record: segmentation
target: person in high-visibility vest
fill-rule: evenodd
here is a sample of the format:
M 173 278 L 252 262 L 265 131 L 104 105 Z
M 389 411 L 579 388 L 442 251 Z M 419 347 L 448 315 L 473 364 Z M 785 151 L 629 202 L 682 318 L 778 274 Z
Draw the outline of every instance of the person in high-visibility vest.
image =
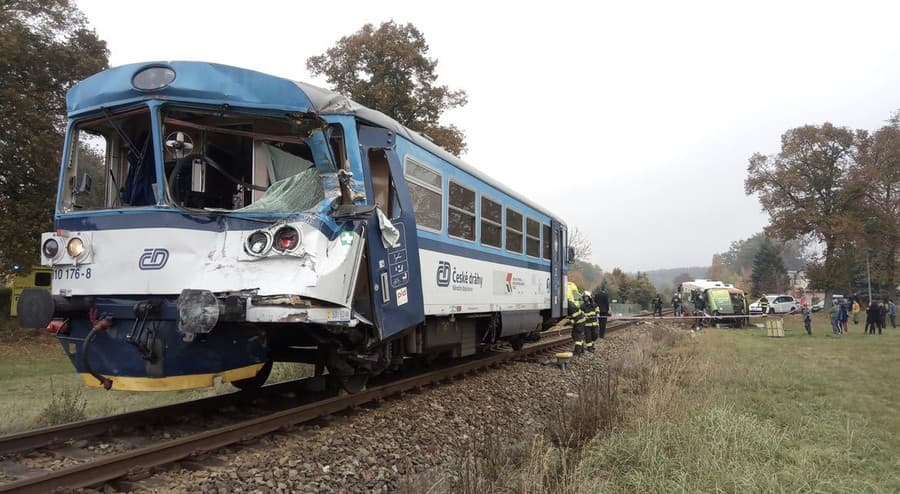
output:
M 581 307 L 583 303 L 582 299 L 577 287 L 574 283 L 569 282 L 567 286 L 568 303 L 567 308 L 568 314 L 573 326 L 572 333 L 572 337 L 574 341 L 574 354 L 578 355 L 583 354 L 585 345 L 584 336 L 585 323 L 586 319 L 585 314 Z
M 582 309 L 586 317 L 585 328 L 585 349 L 590 353 L 594 353 L 595 350 L 594 343 L 598 336 L 599 322 L 598 316 L 599 312 L 597 305 L 594 302 L 591 294 L 588 290 L 583 293 L 583 302 Z
M 574 282 L 568 281 L 566 288 L 566 293 L 567 299 L 576 303 L 576 305 L 580 305 L 581 301 L 581 295 L 579 290 L 577 286 Z

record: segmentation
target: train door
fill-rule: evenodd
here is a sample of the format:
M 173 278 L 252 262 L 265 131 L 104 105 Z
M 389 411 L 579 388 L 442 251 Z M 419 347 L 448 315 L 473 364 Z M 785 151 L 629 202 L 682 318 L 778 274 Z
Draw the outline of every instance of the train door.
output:
M 400 161 L 394 149 L 394 134 L 384 129 L 360 126 L 359 134 L 368 202 L 377 206 L 389 220 L 396 232 L 397 237 L 393 245 L 385 245 L 385 238 L 390 238 L 392 232 L 382 232 L 382 225 L 377 214 L 372 217 L 367 228 L 367 247 L 368 271 L 374 318 L 383 339 L 424 321 L 424 311 L 419 257 L 415 221 L 408 189 L 405 183 Z
M 562 281 L 562 270 L 564 250 L 562 243 L 564 227 L 557 220 L 551 220 L 551 317 L 558 318 L 563 316 L 562 308 L 565 298 L 565 288 Z

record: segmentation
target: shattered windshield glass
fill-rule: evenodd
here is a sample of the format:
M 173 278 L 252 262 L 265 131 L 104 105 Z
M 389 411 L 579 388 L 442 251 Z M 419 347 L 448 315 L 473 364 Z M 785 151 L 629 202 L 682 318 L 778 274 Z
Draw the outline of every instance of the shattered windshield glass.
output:
M 340 125 L 326 126 L 320 120 L 309 116 L 277 118 L 178 108 L 165 111 L 163 115 L 162 143 L 154 144 L 149 111 L 145 109 L 135 110 L 93 118 L 75 125 L 69 135 L 69 151 L 64 170 L 64 188 L 60 203 L 63 212 L 148 206 L 167 203 L 181 208 L 214 211 L 292 213 L 311 209 L 327 198 L 339 196 L 335 175 L 338 164 L 347 160 Z M 156 167 L 156 150 L 162 150 L 165 197 L 160 199 Z
M 325 191 L 324 178 L 335 173 L 335 162 L 343 156 L 343 141 L 333 129 L 324 128 L 316 121 L 303 121 L 185 110 L 173 110 L 166 113 L 164 120 L 166 181 L 171 202 L 180 207 L 216 211 L 289 213 L 311 209 L 328 196 L 332 196 L 339 191 Z M 324 133 L 329 134 L 329 139 L 322 138 Z

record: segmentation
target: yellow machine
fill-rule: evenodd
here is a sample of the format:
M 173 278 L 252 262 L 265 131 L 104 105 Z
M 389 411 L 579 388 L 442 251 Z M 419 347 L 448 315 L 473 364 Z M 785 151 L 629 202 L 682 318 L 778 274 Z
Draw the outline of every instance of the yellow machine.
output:
M 32 268 L 30 272 L 26 273 L 20 273 L 14 276 L 12 286 L 12 292 L 10 314 L 11 317 L 17 317 L 17 306 L 18 300 L 23 291 L 28 288 L 44 288 L 49 291 L 51 287 L 52 273 L 51 269 L 46 267 L 37 266 Z

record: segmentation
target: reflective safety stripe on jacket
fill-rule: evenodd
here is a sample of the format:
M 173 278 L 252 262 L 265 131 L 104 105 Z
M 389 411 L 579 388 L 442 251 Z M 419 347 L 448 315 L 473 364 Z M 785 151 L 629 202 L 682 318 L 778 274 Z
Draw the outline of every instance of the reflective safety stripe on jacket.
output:
M 579 308 L 570 316 L 573 323 L 574 324 L 582 324 L 584 323 L 586 319 L 585 314 L 581 309 L 582 308 Z
M 598 312 L 599 314 L 599 309 L 595 307 L 593 310 L 585 312 L 586 321 L 585 326 L 599 326 L 599 322 L 597 318 Z

